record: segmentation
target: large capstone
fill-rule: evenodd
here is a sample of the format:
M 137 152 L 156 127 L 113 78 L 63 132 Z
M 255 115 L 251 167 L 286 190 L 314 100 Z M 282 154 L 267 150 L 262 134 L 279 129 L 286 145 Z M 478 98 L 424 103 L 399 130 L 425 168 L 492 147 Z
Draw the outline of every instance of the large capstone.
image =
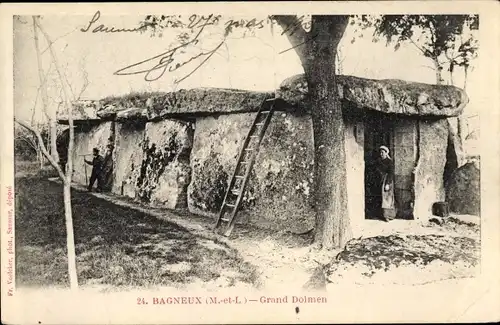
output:
M 100 118 L 96 113 L 101 109 L 101 105 L 100 101 L 92 100 L 80 100 L 73 102 L 72 107 L 72 114 L 71 116 L 75 124 L 76 123 L 92 120 L 99 120 Z M 62 124 L 68 124 L 68 116 L 67 111 L 63 110 L 63 111 L 58 112 L 57 117 L 58 121 Z
M 413 116 L 433 116 L 446 117 L 457 116 L 462 113 L 463 109 L 468 102 L 468 98 L 464 91 L 457 87 L 446 85 L 435 85 L 403 81 L 394 79 L 380 80 L 368 79 L 349 76 L 337 75 L 338 96 L 344 100 L 350 101 L 359 107 L 380 112 Z M 275 94 L 299 110 L 309 110 L 307 103 L 308 85 L 304 75 L 297 75 L 284 80 Z
M 223 113 L 250 112 L 257 111 L 265 98 L 270 98 L 274 97 L 273 92 L 254 92 L 242 90 L 230 89 L 206 88 L 201 88 L 197 89 L 183 90 L 175 92 L 165 93 L 150 97 L 146 104 L 148 111 L 148 118 L 155 119 L 175 114 L 194 114 Z

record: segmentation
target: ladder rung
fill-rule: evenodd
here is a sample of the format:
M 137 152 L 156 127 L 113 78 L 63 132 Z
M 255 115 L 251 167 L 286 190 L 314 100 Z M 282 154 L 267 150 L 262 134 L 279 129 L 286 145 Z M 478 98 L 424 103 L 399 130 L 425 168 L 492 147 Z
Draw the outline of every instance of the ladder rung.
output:
M 219 220 L 217 224 L 222 221 L 228 223 L 226 231 L 224 235 L 229 236 L 234 226 L 233 222 L 237 212 L 238 212 L 236 206 L 241 198 L 241 196 L 244 192 L 242 188 L 237 189 L 233 188 L 227 191 L 225 201 L 228 197 L 229 191 L 234 195 L 238 196 L 236 203 L 232 204 L 224 201 L 222 209 L 226 206 L 234 209 L 231 218 L 225 218 L 221 215 Z M 258 150 L 265 128 L 260 128 L 257 135 L 249 135 L 247 139 L 245 141 L 248 146 L 240 151 L 240 159 L 245 156 L 244 152 Z M 273 106 L 269 107 L 265 107 L 261 104 L 260 110 L 255 118 L 252 128 L 249 132 L 250 134 L 254 132 L 254 126 L 265 126 L 270 120 Z M 236 179 L 242 179 L 244 184 L 245 175 L 234 175 L 232 181 L 231 179 L 231 184 L 238 184 L 233 181 Z M 259 138 L 258 143 L 252 147 L 248 147 L 249 141 L 252 138 Z M 238 161 L 236 168 L 240 165 L 246 165 L 250 166 L 253 160 L 248 161 Z M 265 117 L 263 121 L 256 123 L 259 119 L 259 113 L 270 114 Z M 274 102 L 277 98 L 269 98 L 264 100 L 267 102 Z M 247 169 L 246 173 L 250 172 Z M 256 154 L 252 154 L 253 156 Z

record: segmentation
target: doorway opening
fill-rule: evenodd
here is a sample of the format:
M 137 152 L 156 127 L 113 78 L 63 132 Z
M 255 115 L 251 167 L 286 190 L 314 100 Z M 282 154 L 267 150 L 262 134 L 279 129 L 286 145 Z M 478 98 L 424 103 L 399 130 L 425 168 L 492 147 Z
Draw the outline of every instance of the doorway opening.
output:
M 390 156 L 394 159 L 392 154 L 394 151 L 394 120 L 392 116 L 373 112 L 365 114 L 364 125 L 365 125 L 364 148 L 364 152 L 365 170 L 364 175 L 365 197 L 365 219 L 380 219 L 380 213 L 379 209 L 381 200 L 381 180 L 376 167 L 377 161 L 380 155 L 379 150 L 380 146 L 386 146 L 390 151 Z

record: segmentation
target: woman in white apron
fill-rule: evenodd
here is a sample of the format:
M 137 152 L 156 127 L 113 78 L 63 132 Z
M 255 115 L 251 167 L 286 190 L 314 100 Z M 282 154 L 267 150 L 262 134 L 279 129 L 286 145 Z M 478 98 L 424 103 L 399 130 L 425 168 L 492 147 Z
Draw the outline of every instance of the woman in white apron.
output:
M 380 152 L 380 157 L 377 163 L 377 169 L 379 173 L 381 182 L 379 188 L 381 192 L 380 199 L 380 213 L 383 220 L 388 221 L 393 220 L 396 216 L 395 202 L 394 195 L 394 167 L 393 162 L 389 155 L 389 150 L 387 146 L 382 146 L 379 148 Z

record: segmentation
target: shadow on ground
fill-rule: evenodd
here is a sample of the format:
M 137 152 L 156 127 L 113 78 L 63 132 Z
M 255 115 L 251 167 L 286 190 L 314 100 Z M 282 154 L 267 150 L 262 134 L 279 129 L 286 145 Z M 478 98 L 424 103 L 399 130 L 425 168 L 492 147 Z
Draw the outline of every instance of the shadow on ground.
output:
M 160 286 L 169 286 L 180 287 L 193 282 L 210 283 L 218 287 L 228 287 L 240 282 L 247 284 L 254 284 L 258 283 L 256 268 L 248 263 L 243 261 L 235 249 L 220 241 L 196 235 L 173 223 L 164 221 L 135 210 L 115 205 L 107 201 L 77 190 L 72 190 L 73 217 L 79 282 L 84 285 L 139 286 L 143 287 Z M 16 284 L 20 286 L 67 285 L 66 233 L 62 192 L 62 185 L 34 176 L 16 178 Z

